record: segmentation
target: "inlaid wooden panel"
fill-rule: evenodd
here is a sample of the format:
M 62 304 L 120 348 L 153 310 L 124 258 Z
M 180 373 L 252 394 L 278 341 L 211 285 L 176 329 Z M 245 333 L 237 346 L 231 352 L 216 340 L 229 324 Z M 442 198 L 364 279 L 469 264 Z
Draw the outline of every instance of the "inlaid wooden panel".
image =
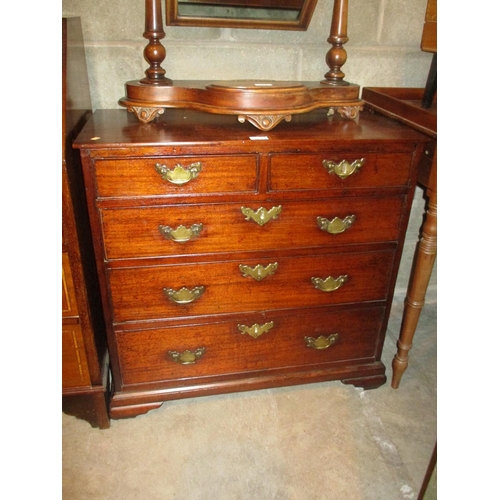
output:
M 277 154 L 271 156 L 271 170 L 269 182 L 269 191 L 310 190 L 337 190 L 358 188 L 407 186 L 409 182 L 410 165 L 413 157 L 409 154 L 370 154 L 360 153 L 356 155 L 326 152 L 317 154 Z M 345 160 L 351 164 L 364 158 L 363 166 L 354 173 L 343 179 L 335 174 L 329 174 L 327 169 L 323 165 L 323 161 L 331 161 L 338 164 Z
M 76 324 L 72 325 L 62 325 L 62 382 L 63 388 L 86 386 L 91 384 L 87 361 L 85 352 L 83 339 L 80 325 Z
M 264 310 L 381 300 L 386 299 L 394 251 L 379 251 L 363 253 L 344 253 L 315 256 L 252 259 L 248 260 L 205 263 L 110 270 L 109 277 L 113 301 L 114 321 L 120 322 L 249 311 Z M 191 291 L 200 286 L 204 287 L 204 293 L 191 303 L 178 304 L 168 298 L 163 289 L 180 290 L 184 287 Z M 275 272 L 260 281 L 242 274 L 240 264 L 254 267 L 260 264 L 265 267 L 276 262 L 277 268 Z M 347 281 L 335 291 L 326 292 L 316 289 L 311 278 L 327 279 L 330 275 L 334 279 L 347 275 Z
M 242 203 L 236 204 L 174 205 L 150 208 L 106 209 L 101 211 L 106 255 L 108 259 L 167 256 L 224 252 L 252 251 L 259 250 L 396 241 L 398 237 L 401 212 L 404 196 L 390 196 L 383 198 L 370 197 L 342 199 L 338 198 L 307 202 L 282 202 L 276 199 L 271 203 Z M 185 243 L 178 243 L 165 238 L 158 229 L 160 225 L 176 228 L 182 225 L 188 228 L 200 223 L 204 226 L 199 236 Z M 247 220 L 241 209 L 242 205 L 255 211 L 262 207 L 268 210 L 281 205 L 281 213 L 274 219 L 262 226 Z M 342 233 L 331 234 L 320 229 L 316 218 L 321 217 L 331 221 L 336 217 L 342 220 L 354 214 L 355 219 L 351 226 Z
M 126 385 L 156 381 L 181 379 L 192 377 L 268 370 L 274 368 L 321 364 L 345 360 L 374 358 L 376 341 L 380 331 L 384 311 L 382 307 L 344 311 L 330 311 L 320 314 L 312 314 L 299 310 L 291 311 L 290 315 L 276 317 L 270 312 L 265 315 L 247 315 L 237 320 L 212 324 L 191 324 L 165 329 L 157 329 L 116 334 L 123 380 Z M 186 350 L 194 351 L 204 347 L 204 354 L 193 364 L 185 365 L 174 362 L 168 351 L 182 353 Z M 256 338 L 241 333 L 238 324 L 252 323 L 273 322 L 272 328 Z M 337 339 L 330 347 L 320 350 L 307 347 L 305 337 L 327 337 L 337 333 Z
M 78 312 L 75 289 L 70 266 L 70 261 L 68 253 L 64 252 L 62 254 L 62 317 L 74 317 L 78 316 Z
M 155 158 L 132 158 L 125 160 L 96 160 L 95 165 L 98 196 L 103 197 L 140 197 L 163 196 L 173 197 L 194 194 L 255 192 L 256 188 L 258 160 L 258 155 L 208 156 L 161 157 Z M 183 185 L 176 185 L 162 178 L 156 170 L 155 165 L 161 165 L 170 170 L 179 165 L 186 170 L 195 163 L 200 163 L 201 170 L 196 176 Z

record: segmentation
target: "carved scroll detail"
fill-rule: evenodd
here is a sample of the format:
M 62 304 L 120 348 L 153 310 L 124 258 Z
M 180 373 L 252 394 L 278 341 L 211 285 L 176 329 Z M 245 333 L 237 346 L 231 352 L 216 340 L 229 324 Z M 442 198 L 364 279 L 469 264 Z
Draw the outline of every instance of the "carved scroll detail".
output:
M 268 131 L 272 129 L 282 121 L 283 119 L 288 122 L 291 121 L 291 114 L 279 114 L 275 115 L 238 115 L 238 121 L 243 124 L 246 120 L 257 128 L 263 131 Z
M 127 109 L 130 112 L 135 114 L 138 119 L 141 123 L 148 123 L 152 121 L 155 117 L 164 113 L 164 108 L 154 107 L 152 108 L 136 106 L 128 106 Z
M 341 115 L 344 119 L 354 120 L 358 118 L 359 114 L 363 109 L 363 105 L 356 105 L 352 106 L 343 106 L 333 107 L 329 108 L 327 115 L 332 116 L 336 112 Z

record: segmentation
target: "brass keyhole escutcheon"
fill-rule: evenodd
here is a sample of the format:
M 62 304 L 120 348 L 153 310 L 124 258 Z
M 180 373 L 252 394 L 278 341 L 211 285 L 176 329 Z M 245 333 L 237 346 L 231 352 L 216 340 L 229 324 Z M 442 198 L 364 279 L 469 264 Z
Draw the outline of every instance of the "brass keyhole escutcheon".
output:
M 270 330 L 274 327 L 274 322 L 270 321 L 263 325 L 255 324 L 251 326 L 242 325 L 238 324 L 237 326 L 242 334 L 247 334 L 254 338 L 257 338 Z
M 262 207 L 255 211 L 253 209 L 246 207 L 241 207 L 241 213 L 245 216 L 245 220 L 251 220 L 261 226 L 266 225 L 269 221 L 277 219 L 282 210 L 282 206 L 281 205 L 275 206 L 268 210 Z
M 238 265 L 243 277 L 251 277 L 257 281 L 261 281 L 265 278 L 274 274 L 278 267 L 278 263 L 277 262 L 271 263 L 266 266 L 260 264 L 254 267 L 253 268 L 247 265 L 242 264 Z

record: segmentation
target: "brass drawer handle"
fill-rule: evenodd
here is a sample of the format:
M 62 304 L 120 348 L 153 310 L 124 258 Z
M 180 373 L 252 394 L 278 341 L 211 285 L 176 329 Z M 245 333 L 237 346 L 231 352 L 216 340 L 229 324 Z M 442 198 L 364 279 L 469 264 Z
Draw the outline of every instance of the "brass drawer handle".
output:
M 242 264 L 238 265 L 243 277 L 251 277 L 257 281 L 262 281 L 265 277 L 273 275 L 278 267 L 278 263 L 277 262 L 271 263 L 264 267 L 261 263 L 253 268 L 249 266 Z
M 180 364 L 187 365 L 196 363 L 205 353 L 206 349 L 204 346 L 193 351 L 187 350 L 182 353 L 175 351 L 168 351 L 168 354 L 172 360 Z
M 331 220 L 318 216 L 317 221 L 318 227 L 322 230 L 331 234 L 338 234 L 342 233 L 352 226 L 352 225 L 356 219 L 356 215 L 351 215 L 341 219 L 336 217 Z
M 312 277 L 311 280 L 315 288 L 325 292 L 331 292 L 336 290 L 340 288 L 348 279 L 348 275 L 342 275 L 337 278 L 330 276 L 325 279 L 318 278 L 316 277 Z
M 177 291 L 173 289 L 169 288 L 164 288 L 163 291 L 168 298 L 172 301 L 178 304 L 187 304 L 192 302 L 199 298 L 203 294 L 205 290 L 204 286 L 197 286 L 190 290 L 188 288 L 184 287 Z
M 159 225 L 159 230 L 162 235 L 166 239 L 179 243 L 184 243 L 193 239 L 199 236 L 203 228 L 203 223 L 194 224 L 189 228 L 183 225 L 181 225 L 174 229 L 168 226 Z
M 241 207 L 241 213 L 245 216 L 245 220 L 252 220 L 259 225 L 262 226 L 268 222 L 273 219 L 277 219 L 282 210 L 282 206 L 280 205 L 271 208 L 270 210 L 261 207 L 256 211 L 246 207 Z
M 336 174 L 342 180 L 348 177 L 358 171 L 363 165 L 365 161 L 364 159 L 354 160 L 351 164 L 348 161 L 344 160 L 338 163 L 328 160 L 323 160 L 322 164 L 327 170 L 330 175 Z
M 163 165 L 159 163 L 155 164 L 155 169 L 162 179 L 176 185 L 183 185 L 187 183 L 196 178 L 202 169 L 201 162 L 195 162 L 188 166 L 184 167 L 179 164 L 175 165 L 173 169 L 169 169 L 166 165 Z
M 338 332 L 327 337 L 323 336 L 319 336 L 318 338 L 308 337 L 307 335 L 304 339 L 306 346 L 317 350 L 321 350 L 326 349 L 333 345 L 337 341 L 338 337 Z
M 274 325 L 273 320 L 262 325 L 256 324 L 250 327 L 243 325 L 238 324 L 237 326 L 242 334 L 247 334 L 254 338 L 258 337 L 272 329 Z

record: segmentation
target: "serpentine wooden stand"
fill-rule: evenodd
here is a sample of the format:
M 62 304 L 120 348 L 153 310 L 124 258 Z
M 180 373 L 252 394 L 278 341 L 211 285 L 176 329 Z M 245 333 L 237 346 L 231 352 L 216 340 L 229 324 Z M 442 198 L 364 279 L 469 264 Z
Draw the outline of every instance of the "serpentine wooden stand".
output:
M 320 108 L 328 108 L 328 114 L 338 113 L 346 119 L 356 119 L 362 109 L 364 103 L 359 97 L 359 86 L 344 81 L 345 74 L 341 70 L 347 59 L 347 54 L 343 46 L 348 40 L 347 33 L 348 0 L 335 0 L 332 19 L 331 31 L 328 41 L 332 46 L 325 58 L 330 69 L 324 76 L 324 80 L 320 82 L 295 82 L 264 80 L 223 81 L 219 82 L 185 81 L 174 82 L 165 76 L 165 71 L 161 66 L 167 53 L 160 41 L 165 35 L 162 25 L 161 0 L 146 0 L 146 19 L 144 36 L 149 42 L 144 51 L 144 56 L 149 65 L 144 79 L 126 82 L 126 96 L 119 100 L 119 104 L 127 108 L 128 112 L 133 112 L 141 122 L 146 123 L 163 114 L 166 108 L 184 108 L 218 114 L 236 115 L 241 123 L 248 121 L 260 130 L 269 131 L 283 120 L 290 121 L 293 115 L 307 112 Z

